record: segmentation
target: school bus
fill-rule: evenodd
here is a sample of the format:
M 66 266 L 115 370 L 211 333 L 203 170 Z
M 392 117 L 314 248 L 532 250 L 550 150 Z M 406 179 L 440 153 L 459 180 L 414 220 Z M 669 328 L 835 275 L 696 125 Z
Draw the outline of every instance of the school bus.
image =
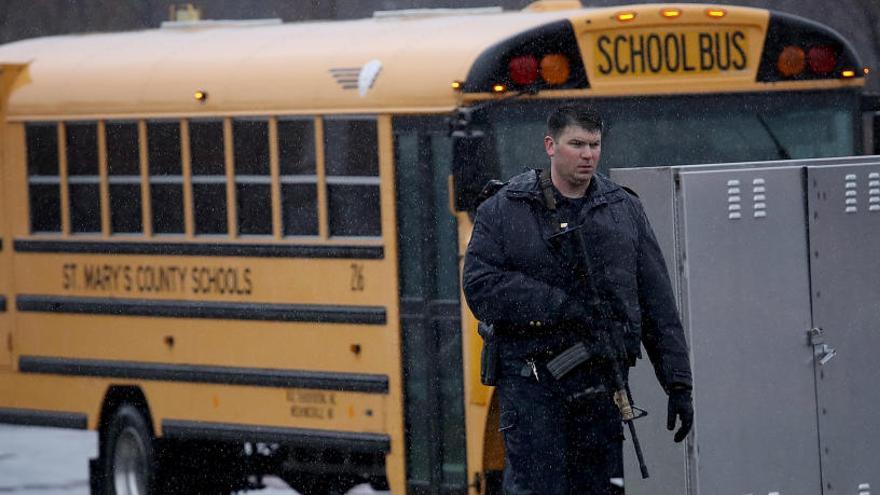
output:
M 486 180 L 545 166 L 542 144 L 545 114 L 560 102 L 589 101 L 607 117 L 602 167 L 665 165 L 862 154 L 864 145 L 860 103 L 866 72 L 847 40 L 819 23 L 768 10 L 730 6 L 662 4 L 587 9 L 571 1 L 539 1 L 516 13 L 490 9 L 384 12 L 362 20 L 285 24 L 275 21 L 202 21 L 171 23 L 150 31 L 40 38 L 0 46 L 2 113 L 0 184 L 0 422 L 97 430 L 100 455 L 89 464 L 95 493 L 208 493 L 259 485 L 261 475 L 275 473 L 306 494 L 342 491 L 365 480 L 396 493 L 497 493 L 504 457 L 493 390 L 479 383 L 480 339 L 459 287 L 460 262 L 471 231 L 474 197 Z

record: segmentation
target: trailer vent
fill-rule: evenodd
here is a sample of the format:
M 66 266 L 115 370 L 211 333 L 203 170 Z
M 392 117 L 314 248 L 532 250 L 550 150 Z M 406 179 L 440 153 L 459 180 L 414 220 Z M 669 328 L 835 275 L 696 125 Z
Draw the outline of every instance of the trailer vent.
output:
M 737 179 L 732 179 L 727 181 L 728 193 L 727 201 L 728 205 L 728 218 L 732 220 L 736 220 L 741 218 L 741 208 L 740 181 Z
M 766 205 L 766 197 L 765 180 L 762 178 L 756 178 L 752 180 L 753 188 L 753 216 L 756 218 L 764 218 L 767 216 Z
M 845 177 L 845 213 L 855 213 L 858 211 L 857 202 L 857 178 L 856 174 L 847 174 Z
M 868 206 L 869 211 L 873 212 L 880 211 L 880 173 L 876 172 L 869 173 L 869 181 L 868 185 L 869 189 Z

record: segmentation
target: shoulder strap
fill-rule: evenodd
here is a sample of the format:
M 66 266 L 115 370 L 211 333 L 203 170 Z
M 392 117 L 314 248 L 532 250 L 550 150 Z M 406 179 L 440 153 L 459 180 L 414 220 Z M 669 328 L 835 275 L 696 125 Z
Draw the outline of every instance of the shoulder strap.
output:
M 539 180 L 540 187 L 542 191 L 544 203 L 547 209 L 555 214 L 556 210 L 556 200 L 553 192 L 553 188 L 550 170 L 548 169 L 544 169 L 540 171 Z
M 549 169 L 544 169 L 540 171 L 539 179 L 539 183 L 541 190 L 544 204 L 550 213 L 550 218 L 551 228 L 554 233 L 559 233 L 562 229 L 558 215 L 556 198 L 554 193 L 554 189 L 552 183 L 551 174 Z

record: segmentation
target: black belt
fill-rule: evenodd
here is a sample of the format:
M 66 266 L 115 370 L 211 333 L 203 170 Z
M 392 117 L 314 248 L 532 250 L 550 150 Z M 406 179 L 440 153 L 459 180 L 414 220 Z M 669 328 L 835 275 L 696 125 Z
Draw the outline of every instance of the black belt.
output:
M 534 320 L 527 323 L 498 322 L 494 324 L 497 335 L 517 337 L 534 337 L 561 334 L 579 335 L 583 336 L 588 334 L 590 325 L 586 322 L 563 322 L 550 325 L 538 320 Z

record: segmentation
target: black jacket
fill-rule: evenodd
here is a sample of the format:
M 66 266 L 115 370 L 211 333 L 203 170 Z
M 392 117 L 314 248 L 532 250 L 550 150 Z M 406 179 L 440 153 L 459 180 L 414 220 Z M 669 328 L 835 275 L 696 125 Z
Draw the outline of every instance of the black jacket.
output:
M 471 310 L 478 319 L 495 324 L 500 338 L 515 332 L 521 340 L 536 342 L 584 327 L 572 323 L 583 318 L 583 286 L 578 284 L 570 262 L 548 239 L 554 234 L 550 212 L 544 204 L 537 171 L 532 170 L 517 176 L 479 207 L 464 264 L 463 283 L 464 293 Z M 692 385 L 687 347 L 663 256 L 639 200 L 612 181 L 597 174 L 592 179 L 585 203 L 576 222 L 580 225 L 592 271 L 589 275 L 602 299 L 611 307 L 623 331 L 628 354 L 633 361 L 640 353 L 640 343 L 644 344 L 662 386 L 668 391 L 670 387 Z

